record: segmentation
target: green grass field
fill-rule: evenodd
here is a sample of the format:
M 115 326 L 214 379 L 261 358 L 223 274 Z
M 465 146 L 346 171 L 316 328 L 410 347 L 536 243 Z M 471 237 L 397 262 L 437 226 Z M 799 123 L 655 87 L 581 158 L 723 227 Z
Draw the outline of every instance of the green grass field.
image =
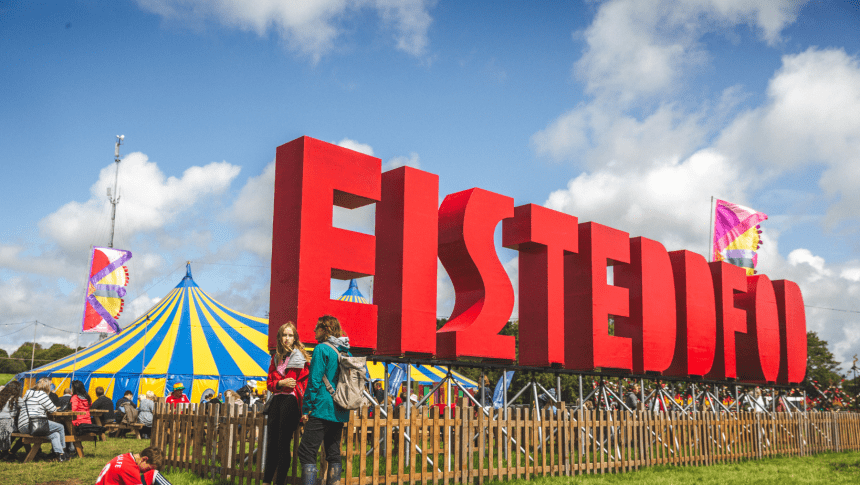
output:
M 4 385 L 14 378 L 14 374 L 0 374 L 0 385 Z
M 584 483 L 628 483 L 673 484 L 699 483 L 710 484 L 740 483 L 771 484 L 799 484 L 818 483 L 837 484 L 860 483 L 860 452 L 825 453 L 809 457 L 783 457 L 704 467 L 682 467 L 662 466 L 616 475 L 588 475 L 576 477 L 574 481 Z M 107 442 L 85 443 L 85 457 L 65 463 L 34 462 L 29 464 L 0 462 L 0 485 L 77 485 L 92 484 L 105 464 L 114 457 L 122 453 L 139 451 L 148 445 L 148 441 L 120 438 L 109 438 Z M 164 475 L 175 485 L 222 485 L 226 483 L 202 479 L 189 472 L 175 472 Z M 484 482 L 489 483 L 556 485 L 571 483 L 571 479 L 566 477 L 552 477 L 530 480 L 513 480 L 509 482 Z M 49 452 L 49 445 L 43 445 L 43 451 Z
M 577 483 L 595 484 L 612 483 L 683 484 L 693 483 L 708 484 L 860 484 L 860 452 L 845 452 L 843 453 L 827 453 L 806 457 L 782 457 L 710 466 L 688 467 L 661 466 L 615 475 L 588 475 L 575 477 Z M 508 482 L 489 482 L 497 484 L 504 483 L 510 485 L 558 485 L 570 483 L 571 479 L 564 477 L 552 477 L 530 480 L 512 480 Z

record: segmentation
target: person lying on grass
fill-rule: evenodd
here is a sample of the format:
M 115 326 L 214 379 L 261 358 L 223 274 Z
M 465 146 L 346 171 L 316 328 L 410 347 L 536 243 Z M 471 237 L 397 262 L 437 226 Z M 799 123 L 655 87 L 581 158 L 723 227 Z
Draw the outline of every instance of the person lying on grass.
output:
M 159 472 L 164 462 L 164 455 L 161 449 L 154 447 L 147 447 L 139 453 L 129 453 L 117 456 L 113 459 L 103 468 L 96 481 L 96 485 L 172 485 Z

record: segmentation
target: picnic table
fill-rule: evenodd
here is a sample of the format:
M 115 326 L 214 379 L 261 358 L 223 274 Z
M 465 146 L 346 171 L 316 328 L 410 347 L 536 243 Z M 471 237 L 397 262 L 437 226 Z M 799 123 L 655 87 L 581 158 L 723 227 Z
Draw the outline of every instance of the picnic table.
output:
M 72 423 L 75 418 L 86 413 L 82 411 L 63 411 L 59 412 L 47 413 L 48 418 L 53 421 L 63 424 L 65 429 L 65 443 L 73 443 L 78 457 L 83 457 L 82 441 L 97 441 L 97 434 L 89 433 L 75 435 Z M 51 442 L 47 436 L 33 436 L 28 434 L 18 433 L 14 433 L 10 436 L 14 438 L 21 438 L 24 444 L 24 447 L 27 452 L 24 462 L 32 462 L 40 449 L 42 444 Z
M 102 420 L 102 417 L 107 414 L 112 412 L 112 411 L 100 409 L 90 409 L 89 411 L 91 419 L 94 425 L 102 426 L 106 427 Z M 103 432 L 100 436 L 101 441 L 105 441 L 106 439 L 105 435 Z

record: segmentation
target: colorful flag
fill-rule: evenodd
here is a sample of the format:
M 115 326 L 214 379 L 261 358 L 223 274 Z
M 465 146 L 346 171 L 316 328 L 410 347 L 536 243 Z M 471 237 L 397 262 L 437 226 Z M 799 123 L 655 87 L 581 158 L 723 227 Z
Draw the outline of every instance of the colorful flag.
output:
M 497 409 L 504 407 L 504 393 L 506 393 L 510 385 L 515 371 L 505 371 L 498 381 L 495 387 L 493 397 L 493 407 Z
M 761 244 L 761 230 L 759 223 L 767 219 L 767 215 L 746 207 L 717 199 L 714 222 L 713 261 L 724 261 L 745 268 L 749 277 L 756 273 L 755 269 L 757 264 L 757 252 Z
M 91 257 L 90 267 L 82 326 L 82 332 L 89 332 L 118 333 L 120 328 L 116 320 L 122 312 L 124 302 L 123 298 L 126 294 L 126 287 L 129 282 L 129 276 L 128 269 L 124 264 L 133 257 L 131 251 L 109 248 L 93 247 Z
M 387 386 L 388 395 L 393 397 L 397 396 L 397 393 L 406 376 L 405 372 L 401 365 L 394 364 L 394 368 L 389 375 L 388 388 Z

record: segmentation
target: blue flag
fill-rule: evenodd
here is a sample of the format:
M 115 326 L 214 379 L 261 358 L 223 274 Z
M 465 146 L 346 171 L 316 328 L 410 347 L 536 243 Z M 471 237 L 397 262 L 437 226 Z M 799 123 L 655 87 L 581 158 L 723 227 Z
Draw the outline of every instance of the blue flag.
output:
M 398 391 L 406 376 L 404 369 L 400 365 L 392 364 L 393 368 L 389 375 L 389 379 L 387 389 L 388 396 L 395 397 Z
M 504 395 L 509 387 L 515 371 L 506 371 L 496 384 L 493 396 L 493 407 L 497 409 L 504 406 Z

